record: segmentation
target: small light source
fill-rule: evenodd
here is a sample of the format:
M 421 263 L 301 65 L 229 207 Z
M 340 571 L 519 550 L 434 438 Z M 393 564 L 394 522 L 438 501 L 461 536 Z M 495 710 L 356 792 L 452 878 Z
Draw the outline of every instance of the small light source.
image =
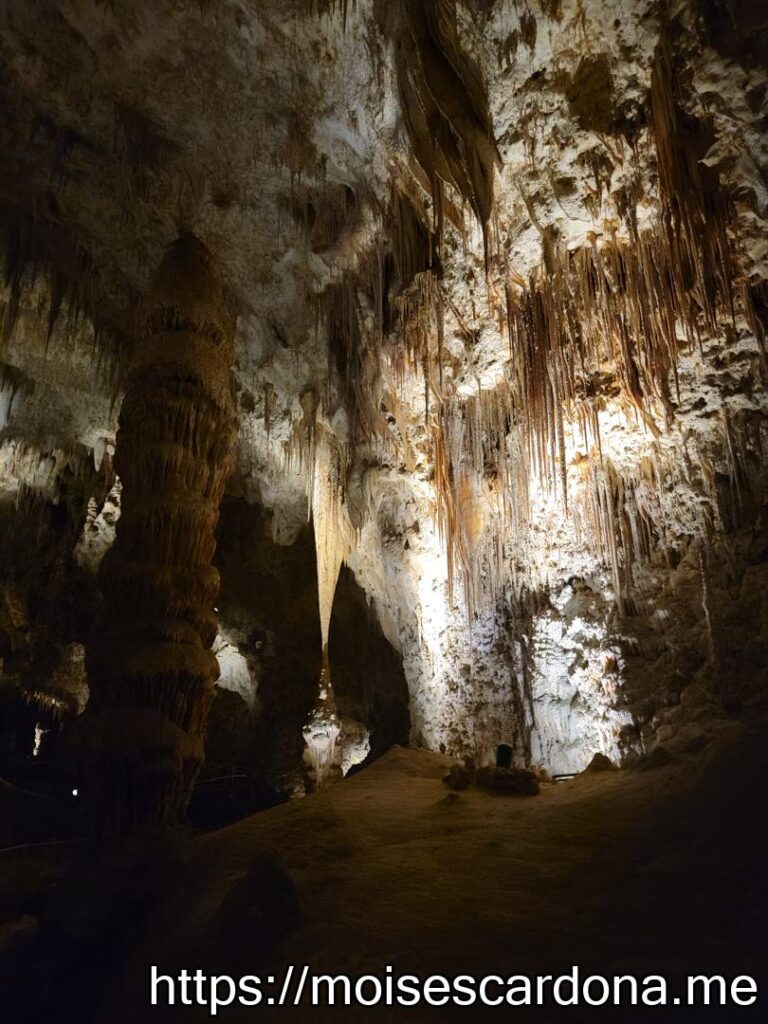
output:
M 79 789 L 76 788 L 72 789 L 72 795 L 73 797 L 77 797 L 78 795 L 78 790 Z

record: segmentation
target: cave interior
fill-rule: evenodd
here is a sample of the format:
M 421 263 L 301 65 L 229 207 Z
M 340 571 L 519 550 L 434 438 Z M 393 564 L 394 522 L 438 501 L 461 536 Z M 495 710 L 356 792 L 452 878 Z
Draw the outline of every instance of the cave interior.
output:
M 606 974 L 766 976 L 768 771 L 768 7 L 759 0 L 96 0 L 5 0 L 0 6 L 0 990 L 2 1024 L 208 1021 L 209 1005 L 149 1006 L 148 970 L 276 976 L 290 963 L 353 978 L 392 970 L 426 976 L 549 974 L 574 964 Z M 477 1000 L 461 1010 L 421 1001 L 406 1019 L 496 1021 L 500 1013 Z M 367 1021 L 370 1007 L 317 1005 L 300 1019 Z M 734 1005 L 675 1009 L 674 1020 L 734 1020 Z M 635 1006 L 609 1019 L 667 1019 L 658 1008 Z M 234 1000 L 217 1015 L 244 1021 L 258 1012 Z M 548 1004 L 537 1019 L 558 1021 L 565 1011 Z M 291 1018 L 263 1004 L 264 1020 Z

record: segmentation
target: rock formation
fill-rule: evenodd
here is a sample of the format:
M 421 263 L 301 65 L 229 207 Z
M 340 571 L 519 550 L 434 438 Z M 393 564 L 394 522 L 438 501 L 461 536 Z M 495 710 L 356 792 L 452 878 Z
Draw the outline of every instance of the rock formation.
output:
M 121 512 L 114 543 L 99 566 L 99 586 L 105 603 L 94 627 L 87 660 L 90 689 L 87 722 L 93 796 L 107 829 L 119 831 L 174 822 L 182 816 L 203 757 L 203 737 L 220 665 L 211 649 L 217 633 L 215 603 L 219 590 L 219 573 L 212 564 L 220 502 L 232 465 L 235 424 L 231 378 L 234 324 L 209 251 L 193 237 L 185 234 L 169 247 L 151 287 L 122 404 L 114 463 L 122 484 Z
M 334 661 L 333 587 L 342 558 L 371 611 L 365 644 L 387 668 L 368 693 L 357 666 L 335 690 L 338 718 L 351 717 L 376 736 L 398 737 L 409 714 L 411 743 L 492 765 L 499 743 L 513 748 L 515 765 L 573 774 L 601 753 L 616 763 L 764 706 L 767 656 L 766 473 L 768 246 L 766 17 L 758 6 L 723 0 L 454 0 L 162 5 L 146 0 L 130 5 L 32 1 L 9 8 L 0 49 L 3 61 L 0 195 L 5 275 L 0 406 L 0 517 L 13 546 L 0 539 L 8 612 L 0 621 L 4 684 L 18 697 L 62 693 L 69 651 L 86 640 L 94 614 L 93 571 L 118 529 L 115 567 L 141 515 L 129 502 L 152 484 L 151 455 L 123 455 L 114 433 L 122 401 L 135 431 L 130 311 L 152 292 L 148 274 L 182 223 L 218 255 L 239 321 L 232 341 L 237 439 L 228 491 L 234 522 L 272 562 L 265 578 L 317 589 L 302 653 L 290 649 L 298 623 L 281 589 L 279 612 L 246 593 L 242 580 L 261 581 L 250 553 L 222 561 L 222 633 L 234 635 L 254 688 L 247 706 L 271 781 L 292 792 L 302 768 L 302 730 L 312 710 L 325 643 Z M 211 577 L 205 616 L 184 621 L 157 602 L 151 642 L 199 649 L 195 679 L 213 685 Z M 93 671 L 116 629 L 107 613 Z M 203 683 L 199 698 L 178 715 L 204 715 Z M 56 544 L 41 557 L 36 539 L 48 531 Z M 300 573 L 293 562 L 314 549 L 313 564 Z M 407 715 L 398 688 L 404 675 L 410 700 Z M 197 461 L 177 471 L 206 475 Z

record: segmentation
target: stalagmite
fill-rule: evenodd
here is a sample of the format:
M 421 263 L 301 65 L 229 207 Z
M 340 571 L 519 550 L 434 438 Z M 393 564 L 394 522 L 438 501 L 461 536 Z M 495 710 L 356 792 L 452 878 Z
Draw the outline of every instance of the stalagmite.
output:
M 172 823 L 183 815 L 203 754 L 203 732 L 219 669 L 211 647 L 218 629 L 213 607 L 219 588 L 218 571 L 211 565 L 221 497 L 231 466 L 235 424 L 231 383 L 234 323 L 208 251 L 193 236 L 184 236 L 170 246 L 153 283 L 121 412 L 114 465 L 123 485 L 122 512 L 114 545 L 102 563 L 99 577 L 104 606 L 90 643 L 87 661 L 92 696 L 88 707 L 93 795 L 104 827 L 113 833 Z
M 346 556 L 408 679 L 413 742 L 485 756 L 501 741 L 522 757 L 546 756 L 546 700 L 563 741 L 588 725 L 612 757 L 616 752 L 603 697 L 615 691 L 590 652 L 554 687 L 565 658 L 545 651 L 565 618 L 575 648 L 609 641 L 628 650 L 647 618 L 662 637 L 678 628 L 661 605 L 690 573 L 692 543 L 706 553 L 697 620 L 710 614 L 718 650 L 706 673 L 728 668 L 726 589 L 738 578 L 742 548 L 757 545 L 765 488 L 766 203 L 759 142 L 767 103 L 763 69 L 726 51 L 694 1 L 527 4 L 436 0 L 291 5 L 285 33 L 269 0 L 235 19 L 174 14 L 155 48 L 155 24 L 137 28 L 136 45 L 165 83 L 182 47 L 192 69 L 158 108 L 134 64 L 107 66 L 103 102 L 89 104 L 88 42 L 121 37 L 125 20 L 104 12 L 97 30 L 83 14 L 66 42 L 75 90 L 29 71 L 46 67 L 52 35 L 36 38 L 34 14 L 22 18 L 2 53 L 11 70 L 0 83 L 8 107 L 10 168 L 0 208 L 0 249 L 7 288 L 0 297 L 0 333 L 8 335 L 0 370 L 0 499 L 10 522 L 77 519 L 86 526 L 74 562 L 90 578 L 115 536 L 120 477 L 125 476 L 125 521 L 103 576 L 108 607 L 92 652 L 95 704 L 145 715 L 160 687 L 161 721 L 176 723 L 187 713 L 164 708 L 207 680 L 206 620 L 179 610 L 181 588 L 198 609 L 210 606 L 216 581 L 181 576 L 178 553 L 137 550 L 167 527 L 169 549 L 197 535 L 204 500 L 170 502 L 169 468 L 198 499 L 204 486 L 194 476 L 210 459 L 195 446 L 201 387 L 185 378 L 130 384 L 116 467 L 114 409 L 123 398 L 131 350 L 119 330 L 165 224 L 201 218 L 210 237 L 227 237 L 227 262 L 244 316 L 234 373 L 243 432 L 231 497 L 271 517 L 271 535 L 281 549 L 298 538 L 307 503 L 314 521 L 321 642 L 270 700 L 275 637 L 297 632 L 284 615 L 277 630 L 243 620 L 241 642 L 264 669 L 260 709 L 268 748 L 282 745 L 270 723 L 283 717 L 291 760 L 302 746 L 320 784 L 330 778 L 349 739 L 348 715 L 365 720 L 373 757 L 382 747 L 381 721 L 352 691 L 372 682 L 342 671 L 345 635 L 334 636 L 332 688 L 327 635 L 340 561 Z M 173 415 L 161 442 L 138 446 L 137 394 L 144 395 L 147 425 Z M 221 598 L 227 613 L 239 597 L 249 552 L 243 552 Z M 116 327 L 120 372 L 106 389 L 100 369 Z M 139 637 L 172 660 L 151 672 L 139 659 Z M 198 31 L 226 48 L 199 61 Z M 631 646 L 626 677 L 630 691 L 638 652 Z M 84 635 L 91 602 L 75 616 Z M 203 551 L 182 556 L 195 565 L 208 561 Z M 242 47 L 266 58 L 242 63 Z M 192 319 L 182 308 L 174 336 Z

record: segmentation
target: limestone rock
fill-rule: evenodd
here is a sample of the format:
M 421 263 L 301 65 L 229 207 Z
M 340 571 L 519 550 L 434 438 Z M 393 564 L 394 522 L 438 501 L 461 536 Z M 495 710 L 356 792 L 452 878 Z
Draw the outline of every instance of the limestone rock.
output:
M 596 752 L 589 763 L 585 771 L 593 773 L 598 772 L 608 772 L 617 770 L 617 766 L 604 754 L 600 752 Z
M 0 567 L 31 619 L 21 632 L 0 622 L 2 680 L 44 693 L 51 681 L 49 654 L 85 641 L 97 603 L 91 574 L 113 543 L 120 495 L 113 453 L 130 360 L 133 317 L 149 293 L 149 274 L 180 225 L 194 232 L 219 260 L 238 315 L 234 367 L 238 437 L 229 497 L 269 521 L 274 546 L 302 555 L 311 498 L 331 482 L 311 476 L 332 444 L 334 557 L 320 560 L 324 624 L 341 552 L 397 662 L 397 692 L 357 671 L 333 679 L 341 711 L 370 730 L 371 758 L 403 739 L 448 755 L 492 763 L 499 744 L 554 774 L 583 771 L 595 750 L 617 762 L 709 715 L 766 709 L 766 335 L 768 288 L 765 20 L 760 4 L 676 2 L 670 25 L 650 0 L 570 0 L 533 4 L 442 2 L 423 11 L 406 2 L 210 4 L 79 4 L 26 0 L 4 10 L 0 101 L 7 114 L 0 182 L 4 352 L 0 375 Z M 287 780 L 301 770 L 300 730 L 306 718 L 302 657 L 290 649 L 310 642 L 280 594 L 280 611 L 258 627 L 276 673 L 259 677 L 260 743 L 272 777 Z M 234 534 L 223 569 L 221 606 L 239 618 L 247 605 L 238 562 L 250 561 L 247 538 Z M 279 588 L 277 561 L 252 585 Z M 191 306 L 205 318 L 211 311 L 191 293 Z
M 451 790 L 462 791 L 472 784 L 475 779 L 475 772 L 470 769 L 464 764 L 452 764 L 444 776 L 443 781 Z
M 489 766 L 479 770 L 475 779 L 476 785 L 480 788 L 506 795 L 516 795 L 533 796 L 539 794 L 539 782 L 535 774 L 530 770 L 518 768 L 505 769 Z

